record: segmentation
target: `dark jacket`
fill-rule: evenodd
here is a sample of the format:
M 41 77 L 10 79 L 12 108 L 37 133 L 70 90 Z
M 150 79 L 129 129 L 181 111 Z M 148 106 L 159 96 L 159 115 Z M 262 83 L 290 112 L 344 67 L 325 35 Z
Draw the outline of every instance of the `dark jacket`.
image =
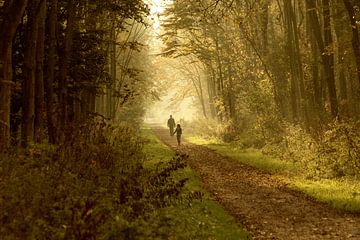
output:
M 167 126 L 170 127 L 174 127 L 175 126 L 175 122 L 174 118 L 169 118 L 167 122 Z
M 179 129 L 178 126 L 175 130 L 174 135 L 176 132 L 176 136 L 177 134 L 178 136 L 182 134 L 182 128 L 180 127 Z

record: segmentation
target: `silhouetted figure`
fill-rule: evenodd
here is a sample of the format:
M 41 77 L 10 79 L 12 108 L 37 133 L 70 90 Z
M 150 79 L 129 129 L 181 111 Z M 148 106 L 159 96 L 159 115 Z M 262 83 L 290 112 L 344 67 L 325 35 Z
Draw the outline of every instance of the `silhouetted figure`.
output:
M 178 145 L 179 147 L 181 143 L 181 141 L 182 129 L 180 125 L 181 124 L 177 124 L 177 126 L 173 134 L 177 133 L 176 134 Z
M 170 117 L 167 122 L 167 126 L 169 127 L 170 136 L 174 136 L 173 135 L 175 124 L 175 122 L 174 117 L 173 119 L 171 114 Z

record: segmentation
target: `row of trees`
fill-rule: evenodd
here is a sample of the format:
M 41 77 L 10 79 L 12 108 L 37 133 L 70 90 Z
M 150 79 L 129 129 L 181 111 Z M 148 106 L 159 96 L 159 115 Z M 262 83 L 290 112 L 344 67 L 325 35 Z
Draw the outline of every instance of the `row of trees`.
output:
M 232 122 L 233 128 L 244 126 L 244 122 L 250 121 L 263 127 L 273 128 L 280 119 L 311 129 L 321 130 L 323 125 L 335 119 L 360 119 L 360 72 L 359 11 L 360 3 L 356 0 L 308 0 L 304 1 L 294 0 L 220 0 L 216 1 L 206 0 L 176 0 L 167 10 L 164 17 L 164 33 L 161 37 L 167 46 L 163 54 L 167 56 L 185 58 L 195 66 L 188 71 L 193 77 L 195 73 L 204 80 L 202 85 L 197 79 L 194 84 L 201 107 L 205 117 L 217 118 L 225 122 Z M 195 72 L 195 68 L 204 70 Z
M 66 129 L 74 123 L 84 121 L 89 115 L 100 114 L 108 118 L 115 118 L 115 111 L 127 102 L 140 90 L 146 85 L 140 75 L 140 71 L 136 69 L 131 61 L 140 49 L 139 36 L 143 34 L 145 25 L 144 20 L 149 11 L 147 5 L 141 0 L 119 0 L 115 1 L 105 0 L 2 0 L 0 5 L 0 152 L 7 149 L 12 139 L 17 140 L 21 131 L 21 145 L 26 146 L 32 142 L 40 142 L 46 139 L 51 143 L 57 143 L 66 136 Z

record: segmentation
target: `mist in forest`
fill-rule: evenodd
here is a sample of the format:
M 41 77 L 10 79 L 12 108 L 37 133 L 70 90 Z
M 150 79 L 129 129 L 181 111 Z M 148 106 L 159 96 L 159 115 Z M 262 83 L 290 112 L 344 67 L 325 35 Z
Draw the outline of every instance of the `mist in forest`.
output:
M 145 122 L 154 123 L 166 123 L 169 115 L 173 115 L 176 120 L 180 120 L 191 121 L 199 113 L 195 105 L 195 99 L 191 91 L 186 92 L 188 88 L 186 77 L 178 68 L 181 68 L 183 63 L 178 59 L 170 59 L 162 56 L 162 52 L 165 47 L 161 39 L 161 35 L 164 34 L 164 30 L 161 26 L 164 19 L 164 12 L 167 7 L 171 6 L 172 1 L 167 1 L 155 0 L 150 3 L 150 19 L 152 26 L 150 35 L 152 36 L 148 42 L 150 54 L 154 56 L 152 61 L 153 67 L 155 70 L 152 76 L 158 88 L 160 89 L 158 98 L 154 102 L 150 103 L 148 108 L 146 109 Z
M 203 186 L 192 186 L 199 172 L 188 172 L 187 164 L 193 163 L 197 171 L 207 169 L 212 174 L 225 173 L 209 178 L 210 186 L 216 178 L 223 184 L 228 180 L 240 185 L 243 176 L 258 176 L 255 169 L 236 165 L 241 161 L 271 174 L 278 173 L 293 183 L 302 191 L 345 211 L 360 211 L 360 40 L 360 3 L 356 0 L 82 0 L 0 0 L 0 235 L 7 239 L 169 239 L 179 235 L 179 239 L 248 239 L 248 234 L 238 230 L 239 224 L 215 206 Z M 268 209 L 278 209 L 269 201 L 277 196 L 266 199 L 269 203 L 250 226 L 262 233 L 261 215 Z M 171 114 L 184 129 L 166 128 L 166 122 Z M 260 177 L 254 177 L 255 185 L 273 190 L 275 185 L 266 177 L 267 184 L 258 184 Z M 280 215 L 278 219 L 288 225 L 292 218 L 291 205 L 286 216 Z M 325 226 L 322 212 L 316 207 L 319 223 L 308 226 Z M 341 223 L 348 224 L 334 212 L 334 230 Z M 234 233 L 225 227 L 235 228 L 236 237 L 228 237 L 225 233 Z M 232 213 L 231 216 L 246 216 L 251 209 L 246 213 Z M 218 212 L 230 218 L 217 217 L 211 214 Z M 278 222 L 273 219 L 269 235 Z M 225 168 L 242 170 L 228 173 Z M 358 221 L 351 221 L 356 232 Z M 248 189 L 255 200 L 259 196 Z M 335 192 L 321 197 L 329 189 Z M 275 188 L 281 190 L 289 184 L 285 184 Z M 273 201 L 287 207 L 283 201 Z M 293 175 L 300 178 L 295 184 Z M 214 195 L 222 197 L 217 189 Z M 237 195 L 234 201 L 244 199 Z
M 309 145 L 314 147 L 305 158 L 313 159 L 320 154 L 329 161 L 334 158 L 321 149 L 325 146 L 338 152 L 351 152 L 349 162 L 344 155 L 334 157 L 350 163 L 358 159 L 356 148 L 358 139 L 360 84 L 360 47 L 357 4 L 352 0 L 334 1 L 252 1 L 212 0 L 142 1 L 97 1 L 93 3 L 61 0 L 35 1 L 20 1 L 16 8 L 12 1 L 1 1 L 1 58 L 0 151 L 5 151 L 10 145 L 23 147 L 42 142 L 58 143 L 66 139 L 68 129 L 91 119 L 102 119 L 106 122 L 139 124 L 144 121 L 163 123 L 170 114 L 188 122 L 192 120 L 192 127 L 223 141 L 238 142 L 245 146 L 260 148 L 280 156 L 289 154 L 297 161 L 305 156 L 300 150 L 295 154 L 290 154 L 295 149 L 302 149 Z M 338 144 L 333 143 L 328 139 L 336 139 Z M 345 144 L 344 139 L 352 140 Z M 15 18 L 8 19 L 9 14 Z

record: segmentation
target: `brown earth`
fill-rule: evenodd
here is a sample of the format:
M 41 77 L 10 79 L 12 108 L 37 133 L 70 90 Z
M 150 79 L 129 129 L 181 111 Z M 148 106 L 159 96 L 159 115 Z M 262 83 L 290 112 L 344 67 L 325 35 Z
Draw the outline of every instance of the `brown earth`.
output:
M 237 219 L 242 227 L 249 231 L 253 239 L 280 239 L 284 240 L 297 239 L 307 240 L 312 239 L 360 239 L 360 214 L 345 213 L 331 208 L 325 204 L 317 202 L 304 194 L 289 189 L 284 182 L 271 175 L 240 163 L 227 157 L 222 156 L 210 149 L 184 142 L 179 148 L 176 142 L 176 137 L 170 137 L 167 129 L 154 126 L 153 130 L 159 139 L 176 151 L 189 155 L 188 164 L 199 174 L 206 189 L 211 193 L 212 197 L 222 205 L 226 211 Z

